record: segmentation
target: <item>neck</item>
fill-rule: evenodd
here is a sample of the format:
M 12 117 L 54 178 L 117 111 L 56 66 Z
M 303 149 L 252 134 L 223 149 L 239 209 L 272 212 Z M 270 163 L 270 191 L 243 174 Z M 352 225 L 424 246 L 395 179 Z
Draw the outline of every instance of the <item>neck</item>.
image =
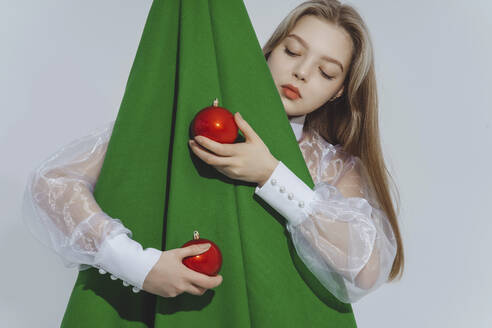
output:
M 289 121 L 301 124 L 305 124 L 304 123 L 306 116 L 306 114 L 302 115 L 294 116 L 288 115 L 288 119 Z

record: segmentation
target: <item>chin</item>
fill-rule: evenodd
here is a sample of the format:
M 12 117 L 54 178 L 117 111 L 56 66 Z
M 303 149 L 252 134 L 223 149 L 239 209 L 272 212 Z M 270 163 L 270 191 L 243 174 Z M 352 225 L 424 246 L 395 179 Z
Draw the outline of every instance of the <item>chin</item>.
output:
M 298 113 L 294 111 L 286 109 L 286 112 L 288 116 L 301 116 L 305 114 L 303 113 Z

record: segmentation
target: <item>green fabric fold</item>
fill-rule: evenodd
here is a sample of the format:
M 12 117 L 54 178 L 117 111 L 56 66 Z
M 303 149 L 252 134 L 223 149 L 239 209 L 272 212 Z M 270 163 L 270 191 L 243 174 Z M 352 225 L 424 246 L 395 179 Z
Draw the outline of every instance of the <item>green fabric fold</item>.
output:
M 298 257 L 285 226 L 285 219 L 254 194 L 255 184 L 229 179 L 194 155 L 187 143 L 191 136 L 190 125 L 195 114 L 218 98 L 219 105 L 240 113 L 262 139 L 275 157 L 283 162 L 312 188 L 313 182 L 301 153 L 242 0 L 155 0 L 150 10 L 130 74 L 94 194 L 100 207 L 112 217 L 119 218 L 133 233 L 133 238 L 144 246 L 165 250 L 176 248 L 193 238 L 193 231 L 198 230 L 202 238 L 213 240 L 222 250 L 223 264 L 220 273 L 224 279 L 222 284 L 200 296 L 184 293 L 174 298 L 162 298 L 143 291 L 135 294 L 119 280 L 114 281 L 92 269 L 80 272 L 71 295 L 61 327 L 284 327 L 322 326 L 327 327 L 356 327 L 351 305 L 340 302 L 324 288 Z

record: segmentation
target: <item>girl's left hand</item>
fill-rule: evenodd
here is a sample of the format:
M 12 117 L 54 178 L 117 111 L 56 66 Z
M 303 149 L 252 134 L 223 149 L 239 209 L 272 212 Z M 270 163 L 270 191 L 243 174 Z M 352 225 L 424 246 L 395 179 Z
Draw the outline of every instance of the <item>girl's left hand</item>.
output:
M 262 140 L 245 120 L 244 120 L 237 111 L 234 115 L 235 121 L 246 140 L 245 142 L 230 144 L 222 144 L 204 136 L 197 136 L 192 140 L 189 141 L 192 151 L 201 159 L 208 164 L 213 166 L 217 170 L 230 178 L 257 183 L 262 186 L 269 178 L 279 162 L 270 152 L 268 148 Z

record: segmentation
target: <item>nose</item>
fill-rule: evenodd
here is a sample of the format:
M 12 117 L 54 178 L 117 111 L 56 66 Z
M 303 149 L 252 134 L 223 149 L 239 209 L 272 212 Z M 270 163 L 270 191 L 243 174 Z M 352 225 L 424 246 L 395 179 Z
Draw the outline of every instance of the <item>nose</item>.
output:
M 299 79 L 303 81 L 305 81 L 307 76 L 307 70 L 306 65 L 298 65 L 293 72 L 293 76 L 297 79 Z
M 304 58 L 300 58 L 295 64 L 293 68 L 292 74 L 296 79 L 301 80 L 305 82 L 311 75 L 315 69 L 316 63 L 314 58 L 306 57 Z
M 293 74 L 295 78 L 305 81 L 305 77 L 304 77 L 305 75 L 301 73 L 295 72 Z

